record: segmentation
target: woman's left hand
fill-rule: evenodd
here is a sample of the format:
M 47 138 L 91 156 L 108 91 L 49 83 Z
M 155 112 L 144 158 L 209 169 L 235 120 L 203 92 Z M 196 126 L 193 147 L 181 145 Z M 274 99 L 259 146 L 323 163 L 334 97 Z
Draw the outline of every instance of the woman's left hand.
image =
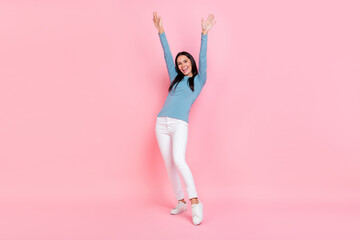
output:
M 208 32 L 213 26 L 216 22 L 213 14 L 209 14 L 209 15 L 206 21 L 205 22 L 203 17 L 202 20 L 202 34 L 205 35 L 208 33 Z

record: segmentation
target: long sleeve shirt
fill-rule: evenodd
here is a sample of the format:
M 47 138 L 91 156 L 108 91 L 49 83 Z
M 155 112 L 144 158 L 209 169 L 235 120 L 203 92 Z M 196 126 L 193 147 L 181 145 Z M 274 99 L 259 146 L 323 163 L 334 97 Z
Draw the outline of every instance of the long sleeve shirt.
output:
M 198 74 L 194 78 L 194 92 L 189 88 L 188 81 L 189 77 L 185 76 L 179 83 L 175 89 L 175 85 L 168 95 L 164 104 L 161 110 L 157 116 L 160 117 L 170 117 L 182 120 L 188 122 L 189 115 L 191 107 L 194 102 L 200 93 L 202 89 L 206 82 L 207 75 L 206 71 L 207 67 L 207 34 L 205 35 L 201 34 L 201 44 L 199 58 L 199 70 Z M 159 35 L 161 43 L 164 53 L 165 60 L 171 84 L 177 75 L 175 65 L 165 33 L 165 32 L 157 35 Z

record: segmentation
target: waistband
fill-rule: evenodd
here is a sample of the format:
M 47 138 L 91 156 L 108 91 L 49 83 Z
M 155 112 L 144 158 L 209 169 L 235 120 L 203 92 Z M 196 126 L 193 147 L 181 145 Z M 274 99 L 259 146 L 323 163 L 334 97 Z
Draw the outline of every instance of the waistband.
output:
M 181 122 L 186 124 L 187 126 L 188 124 L 189 123 L 183 120 L 170 117 L 157 117 L 157 121 L 162 122 Z

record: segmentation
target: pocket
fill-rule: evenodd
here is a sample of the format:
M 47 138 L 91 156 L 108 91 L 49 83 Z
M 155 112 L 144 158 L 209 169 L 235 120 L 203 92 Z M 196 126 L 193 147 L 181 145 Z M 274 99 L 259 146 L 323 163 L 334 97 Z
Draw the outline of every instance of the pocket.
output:
M 183 125 L 188 126 L 188 123 L 186 121 L 178 119 L 176 119 L 178 124 L 182 124 Z
M 188 123 L 185 121 L 182 122 L 187 126 L 188 126 Z

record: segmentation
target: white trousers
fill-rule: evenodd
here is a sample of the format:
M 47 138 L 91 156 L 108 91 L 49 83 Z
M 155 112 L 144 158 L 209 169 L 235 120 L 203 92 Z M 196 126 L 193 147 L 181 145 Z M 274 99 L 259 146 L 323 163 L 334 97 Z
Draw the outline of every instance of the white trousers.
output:
M 167 170 L 168 177 L 169 177 L 177 200 L 180 200 L 184 198 L 184 195 L 180 179 L 178 172 L 179 171 L 183 179 L 188 195 L 189 199 L 197 197 L 197 194 L 192 174 L 185 160 L 185 156 L 188 134 L 188 123 L 185 121 L 173 118 L 167 117 L 157 117 L 156 126 L 155 128 L 156 136 L 160 150 L 162 156 Z

